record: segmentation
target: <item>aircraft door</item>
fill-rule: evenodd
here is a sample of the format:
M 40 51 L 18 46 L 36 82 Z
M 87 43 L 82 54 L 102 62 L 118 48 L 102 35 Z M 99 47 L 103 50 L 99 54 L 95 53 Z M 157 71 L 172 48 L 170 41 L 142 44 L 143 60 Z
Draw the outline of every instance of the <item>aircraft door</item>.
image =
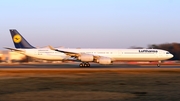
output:
M 123 54 L 122 51 L 118 51 L 118 56 L 121 56 Z

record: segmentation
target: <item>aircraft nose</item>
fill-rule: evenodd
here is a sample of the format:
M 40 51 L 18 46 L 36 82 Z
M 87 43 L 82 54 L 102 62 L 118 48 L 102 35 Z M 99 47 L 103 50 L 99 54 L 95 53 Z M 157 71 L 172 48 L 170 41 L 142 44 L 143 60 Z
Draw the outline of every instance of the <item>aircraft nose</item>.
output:
M 171 58 L 174 56 L 171 54 L 168 56 Z

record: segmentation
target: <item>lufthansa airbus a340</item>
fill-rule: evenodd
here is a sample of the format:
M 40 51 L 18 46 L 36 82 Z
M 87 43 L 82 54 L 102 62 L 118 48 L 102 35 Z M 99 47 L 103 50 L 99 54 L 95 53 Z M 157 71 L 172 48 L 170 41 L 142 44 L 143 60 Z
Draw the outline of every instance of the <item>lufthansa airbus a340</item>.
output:
M 90 67 L 90 62 L 93 62 L 101 64 L 111 64 L 115 61 L 158 61 L 157 66 L 160 66 L 161 61 L 169 59 L 173 57 L 173 55 L 168 52 L 169 51 L 158 49 L 85 49 L 67 48 L 69 49 L 63 48 L 54 48 L 51 46 L 48 47 L 50 48 L 36 48 L 27 42 L 23 37 L 18 31 L 14 29 L 10 29 L 11 36 L 15 46 L 15 48 L 7 48 L 5 49 L 13 50 L 22 54 L 32 57 L 40 59 L 49 60 L 61 60 L 65 61 L 73 57 L 74 59 L 79 61 L 82 62 L 78 65 L 81 67 Z

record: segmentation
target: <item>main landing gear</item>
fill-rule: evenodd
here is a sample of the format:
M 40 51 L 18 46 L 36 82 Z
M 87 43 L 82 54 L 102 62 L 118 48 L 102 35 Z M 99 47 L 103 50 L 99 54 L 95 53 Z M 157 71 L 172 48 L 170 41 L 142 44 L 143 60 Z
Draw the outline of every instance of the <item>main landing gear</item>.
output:
M 87 62 L 83 62 L 79 64 L 79 67 L 90 67 L 90 64 Z
M 161 61 L 158 61 L 157 67 L 160 67 Z

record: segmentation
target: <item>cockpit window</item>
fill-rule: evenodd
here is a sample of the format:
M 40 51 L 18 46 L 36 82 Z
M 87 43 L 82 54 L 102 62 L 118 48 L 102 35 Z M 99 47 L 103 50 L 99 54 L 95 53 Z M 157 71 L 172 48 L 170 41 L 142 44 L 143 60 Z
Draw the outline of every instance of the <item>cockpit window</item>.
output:
M 166 52 L 166 54 L 171 54 L 168 52 Z

